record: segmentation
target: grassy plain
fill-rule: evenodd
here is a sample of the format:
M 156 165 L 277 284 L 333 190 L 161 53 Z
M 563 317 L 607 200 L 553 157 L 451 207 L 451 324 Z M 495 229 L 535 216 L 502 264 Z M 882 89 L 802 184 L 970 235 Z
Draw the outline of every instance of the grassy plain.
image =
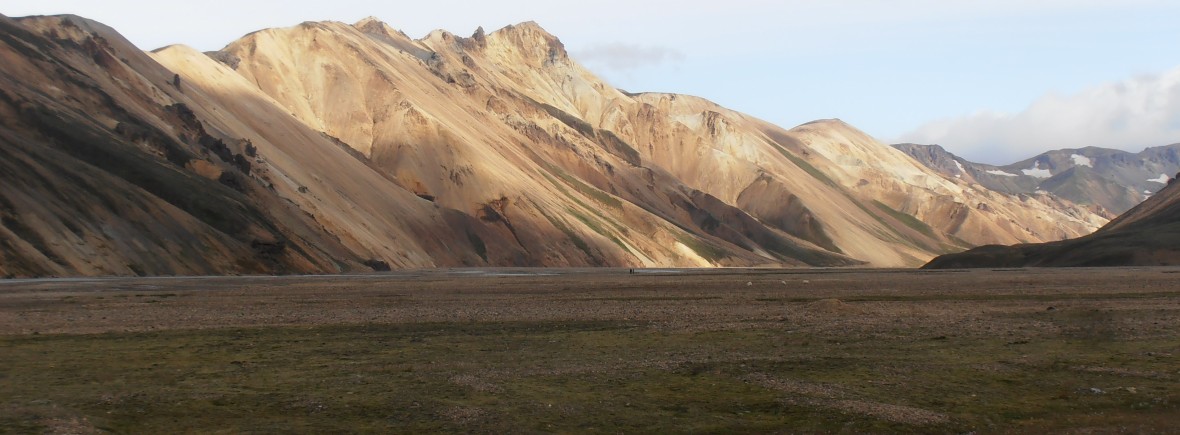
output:
M 1180 269 L 1150 268 L 944 271 L 874 270 L 805 270 L 629 271 L 619 270 L 424 271 L 371 276 L 191 278 L 22 281 L 0 282 L 0 432 L 144 433 L 207 432 L 526 432 L 624 433 L 677 432 L 845 432 L 1014 433 L 1171 432 L 1180 424 Z

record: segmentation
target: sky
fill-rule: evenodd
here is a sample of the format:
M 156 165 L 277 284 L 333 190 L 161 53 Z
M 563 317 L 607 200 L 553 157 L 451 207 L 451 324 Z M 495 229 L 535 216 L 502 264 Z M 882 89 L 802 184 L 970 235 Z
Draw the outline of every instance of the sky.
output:
M 563 41 L 573 57 L 610 83 L 629 92 L 656 91 L 696 95 L 788 128 L 816 119 L 839 118 L 886 142 L 936 143 L 970 160 L 995 164 L 1011 163 L 1051 149 L 1097 146 L 1135 151 L 1180 141 L 1180 0 L 728 0 L 724 2 L 691 0 L 600 0 L 593 2 L 566 2 L 551 0 L 450 1 L 292 0 L 142 2 L 118 0 L 38 0 L 0 6 L 0 13 L 10 16 L 69 13 L 94 19 L 113 27 L 145 51 L 176 43 L 213 51 L 251 31 L 323 20 L 354 22 L 372 15 L 416 38 L 440 28 L 465 36 L 481 25 L 489 31 L 511 24 L 534 20 Z

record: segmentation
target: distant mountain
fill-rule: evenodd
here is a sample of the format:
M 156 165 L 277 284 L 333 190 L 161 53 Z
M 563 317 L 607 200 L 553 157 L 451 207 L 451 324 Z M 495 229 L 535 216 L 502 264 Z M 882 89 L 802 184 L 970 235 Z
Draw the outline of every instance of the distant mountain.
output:
M 1107 219 L 1054 197 L 1006 194 L 943 176 L 839 120 L 816 121 L 788 130 L 692 96 L 656 93 L 627 94 L 604 83 L 569 57 L 561 41 L 532 22 L 462 37 L 440 30 L 417 41 L 373 18 L 354 24 L 315 22 L 254 32 L 211 54 L 176 45 L 145 54 L 105 25 L 75 16 L 0 18 L 0 276 L 328 273 L 404 268 L 463 266 L 917 266 L 939 254 L 983 244 L 1052 241 L 1089 234 Z
M 1115 215 L 1125 212 L 1164 187 L 1170 178 L 1180 170 L 1180 144 L 1149 148 L 1139 153 L 1093 147 L 1050 151 L 1029 159 L 1005 166 L 995 166 L 970 162 L 949 152 L 937 145 L 898 144 L 894 146 L 929 167 L 945 175 L 981 185 L 992 190 L 1014 194 L 1031 194 L 1046 192 L 1079 204 L 1100 206 L 1105 211 Z
M 1039 244 L 1027 244 L 1011 246 L 984 246 L 964 252 L 937 257 L 924 267 L 932 269 L 1007 267 L 1084 267 L 1107 266 L 1169 266 L 1180 265 L 1180 183 L 1173 182 L 1139 205 L 1111 222 L 1093 234 L 1075 239 Z

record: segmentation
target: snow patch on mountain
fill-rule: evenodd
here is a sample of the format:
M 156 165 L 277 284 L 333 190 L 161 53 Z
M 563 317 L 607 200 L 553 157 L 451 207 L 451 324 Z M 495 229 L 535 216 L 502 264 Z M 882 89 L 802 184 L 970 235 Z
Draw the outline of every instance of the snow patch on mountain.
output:
M 1052 178 L 1052 172 L 1048 169 L 1044 169 L 1040 168 L 1040 161 L 1034 162 L 1034 166 L 1032 168 L 1021 171 L 1026 175 L 1031 176 L 1037 178 Z
M 1091 159 L 1085 156 L 1077 154 L 1072 154 L 1071 158 L 1076 166 L 1085 166 L 1093 168 L 1093 163 Z

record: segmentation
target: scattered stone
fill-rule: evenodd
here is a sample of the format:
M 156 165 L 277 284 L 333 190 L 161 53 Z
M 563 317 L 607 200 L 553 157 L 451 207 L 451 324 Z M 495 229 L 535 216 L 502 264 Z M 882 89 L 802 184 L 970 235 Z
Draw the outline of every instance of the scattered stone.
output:
M 1057 309 L 1056 307 L 1052 306 L 1049 307 L 1045 310 L 1048 311 L 1056 311 Z
M 1098 395 L 1105 394 L 1105 391 L 1101 389 L 1097 388 L 1090 388 L 1089 391 L 1090 393 Z
M 751 286 L 754 284 L 751 282 L 747 282 L 746 284 L 747 286 Z

